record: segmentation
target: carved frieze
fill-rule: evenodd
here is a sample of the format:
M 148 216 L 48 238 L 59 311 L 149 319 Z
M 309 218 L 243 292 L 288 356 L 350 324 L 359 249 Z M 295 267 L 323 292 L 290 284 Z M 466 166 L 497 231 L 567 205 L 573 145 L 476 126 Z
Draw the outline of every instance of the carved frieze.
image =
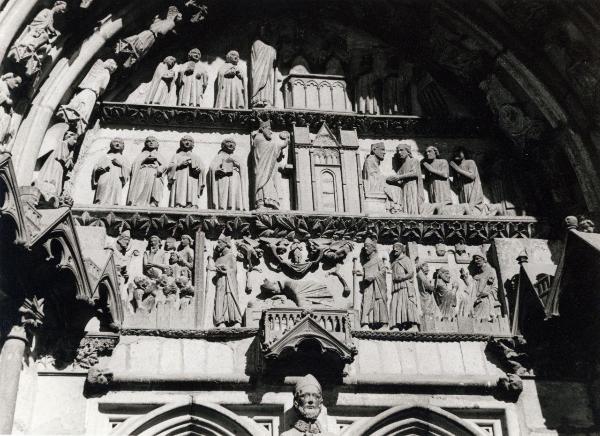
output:
M 396 137 L 405 135 L 418 136 L 459 137 L 477 137 L 491 132 L 492 125 L 482 119 L 465 118 L 439 119 L 424 118 L 412 116 L 375 116 L 354 114 L 350 113 L 265 109 L 241 110 L 200 108 L 194 107 L 167 107 L 110 102 L 103 102 L 100 107 L 99 114 L 100 121 L 105 124 L 118 125 L 166 126 L 175 127 L 206 128 L 212 129 L 225 128 L 249 132 L 259 127 L 260 120 L 270 119 L 273 131 L 292 130 L 294 123 L 298 126 L 307 126 L 316 133 L 324 122 L 332 129 L 356 130 L 360 136 L 374 135 L 378 137 Z

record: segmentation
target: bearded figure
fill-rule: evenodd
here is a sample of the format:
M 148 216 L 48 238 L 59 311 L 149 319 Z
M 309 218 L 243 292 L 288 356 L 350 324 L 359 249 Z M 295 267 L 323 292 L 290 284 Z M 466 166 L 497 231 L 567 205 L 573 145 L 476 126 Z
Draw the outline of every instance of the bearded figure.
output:
M 299 380 L 294 391 L 294 409 L 297 415 L 297 419 L 292 428 L 282 433 L 282 436 L 298 436 L 311 435 L 334 436 L 334 434 L 326 431 L 322 422 L 318 419 L 321 413 L 323 400 L 321 385 L 313 375 L 309 374 Z

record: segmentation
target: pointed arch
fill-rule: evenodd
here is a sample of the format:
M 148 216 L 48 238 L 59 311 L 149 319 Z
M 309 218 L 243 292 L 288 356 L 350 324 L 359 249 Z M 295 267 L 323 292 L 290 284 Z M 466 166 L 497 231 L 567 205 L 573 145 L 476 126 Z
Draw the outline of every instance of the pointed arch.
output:
M 424 406 L 413 405 L 409 406 L 398 406 L 387 410 L 372 418 L 363 421 L 359 421 L 347 428 L 343 434 L 345 436 L 359 435 L 364 436 L 401 436 L 405 435 L 432 436 L 486 436 L 484 432 L 475 426 L 444 410 L 433 406 Z
M 141 435 L 145 436 L 172 435 L 247 436 L 259 436 L 266 435 L 266 429 L 247 418 L 239 416 L 219 405 L 208 403 L 197 403 L 194 399 L 190 401 L 173 403 L 162 406 L 145 415 L 130 418 L 115 428 L 112 435 Z

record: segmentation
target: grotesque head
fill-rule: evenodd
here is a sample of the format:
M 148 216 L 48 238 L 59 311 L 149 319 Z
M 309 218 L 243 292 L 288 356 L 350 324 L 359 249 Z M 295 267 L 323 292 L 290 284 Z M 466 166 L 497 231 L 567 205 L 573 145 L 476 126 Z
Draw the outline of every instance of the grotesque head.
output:
M 221 150 L 229 154 L 233 154 L 235 150 L 236 146 L 236 144 L 233 138 L 226 138 L 222 141 L 221 146 Z
M 239 61 L 239 53 L 237 52 L 238 51 L 232 50 L 228 52 L 226 56 L 226 62 L 235 65 L 237 65 Z
M 451 279 L 450 271 L 446 268 L 443 267 L 437 270 L 437 277 L 446 283 L 450 283 Z
M 194 140 L 190 135 L 186 135 L 181 138 L 180 142 L 180 146 L 182 150 L 188 151 L 192 150 L 194 146 Z
M 182 247 L 186 247 L 191 246 L 193 242 L 192 238 L 188 235 L 185 234 L 181 236 L 181 245 Z
M 463 147 L 459 147 L 454 150 L 453 155 L 453 159 L 456 163 L 460 164 L 462 161 L 466 159 L 466 151 Z
M 67 9 L 67 5 L 66 1 L 60 0 L 59 0 L 55 2 L 53 8 L 54 12 L 57 13 L 61 14 L 65 13 Z
M 375 143 L 371 145 L 371 154 L 375 156 L 376 156 L 379 161 L 383 161 L 385 157 L 385 148 L 384 143 L 380 142 L 379 143 Z
M 295 388 L 294 395 L 294 406 L 299 415 L 308 421 L 315 421 L 318 417 L 321 411 L 322 405 L 322 391 L 319 383 L 314 376 L 308 374 L 298 381 Z
M 194 48 L 188 52 L 188 59 L 191 61 L 196 62 L 200 61 L 201 57 L 201 52 L 198 48 Z
M 117 64 L 114 59 L 109 59 L 104 62 L 104 68 L 108 70 L 110 74 L 114 73 L 117 69 L 118 68 Z
M 145 149 L 150 150 L 157 150 L 159 146 L 159 144 L 157 138 L 153 136 L 149 136 L 145 139 L 144 146 L 145 144 Z
M 121 138 L 117 137 L 112 140 L 110 144 L 110 148 L 109 152 L 114 153 L 122 153 L 124 149 L 124 140 Z
M 439 157 L 439 151 L 437 147 L 433 146 L 430 146 L 426 148 L 426 159 L 429 160 L 433 160 Z
M 595 224 L 592 220 L 585 218 L 584 218 L 579 221 L 579 225 L 577 226 L 577 230 L 578 230 L 585 233 L 594 233 L 595 231 Z
M 403 160 L 409 158 L 407 157 L 412 157 L 410 146 L 411 145 L 405 144 L 399 144 L 397 147 L 396 151 L 398 156 Z

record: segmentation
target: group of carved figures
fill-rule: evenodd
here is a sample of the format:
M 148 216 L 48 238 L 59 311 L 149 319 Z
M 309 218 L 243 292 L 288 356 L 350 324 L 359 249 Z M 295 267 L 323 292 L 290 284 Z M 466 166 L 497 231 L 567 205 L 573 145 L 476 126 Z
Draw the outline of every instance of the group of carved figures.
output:
M 455 149 L 450 162 L 441 158 L 438 148 L 433 146 L 427 147 L 424 159 L 419 162 L 413 155 L 409 144 L 397 145 L 395 173 L 386 177 L 381 170 L 380 165 L 386 154 L 384 143 L 376 143 L 371 145 L 371 152 L 365 160 L 362 173 L 365 193 L 365 197 L 376 196 L 384 196 L 388 212 L 412 215 L 495 215 L 501 213 L 499 205 L 485 203 L 481 180 L 476 162 L 467 158 L 467 151 L 461 147 Z M 453 204 L 452 190 L 457 194 L 459 204 Z M 424 200 L 427 191 L 429 201 Z
M 458 316 L 469 317 L 482 321 L 492 321 L 502 315 L 498 295 L 497 275 L 495 269 L 488 264 L 483 254 L 474 254 L 468 271 L 461 269 L 462 285 L 453 281 L 449 270 L 444 267 L 440 268 L 430 277 L 428 263 L 415 264 L 407 254 L 405 245 L 401 243 L 394 244 L 390 257 L 390 268 L 378 254 L 377 242 L 367 239 L 364 244 L 362 256 L 363 276 L 361 287 L 362 296 L 360 322 L 362 327 L 378 328 L 389 326 L 390 328 L 409 329 L 421 324 L 422 316 L 431 316 L 451 320 Z M 388 293 L 387 276 L 389 272 L 392 278 L 391 301 L 388 305 Z
M 200 198 L 206 185 L 208 193 L 208 207 L 212 209 L 235 210 L 248 210 L 247 179 L 242 160 L 234 154 L 236 143 L 232 138 L 223 139 L 221 149 L 206 170 L 198 153 L 194 151 L 194 139 L 190 136 L 184 136 L 180 142 L 180 147 L 168 163 L 162 161 L 158 152 L 159 146 L 158 140 L 153 137 L 146 138 L 143 150 L 131 165 L 123 155 L 124 141 L 118 138 L 112 140 L 108 153 L 95 164 L 92 174 L 92 186 L 95 190 L 94 204 L 118 205 L 125 184 L 130 181 L 126 205 L 137 206 L 159 206 L 162 199 L 165 175 L 167 180 L 169 191 L 169 207 L 198 207 Z M 256 207 L 279 208 L 280 186 L 278 178 L 281 169 L 287 165 L 283 162 L 284 152 L 288 145 L 289 133 L 276 135 L 271 132 L 269 122 L 262 124 L 260 129 L 253 133 L 254 182 Z

